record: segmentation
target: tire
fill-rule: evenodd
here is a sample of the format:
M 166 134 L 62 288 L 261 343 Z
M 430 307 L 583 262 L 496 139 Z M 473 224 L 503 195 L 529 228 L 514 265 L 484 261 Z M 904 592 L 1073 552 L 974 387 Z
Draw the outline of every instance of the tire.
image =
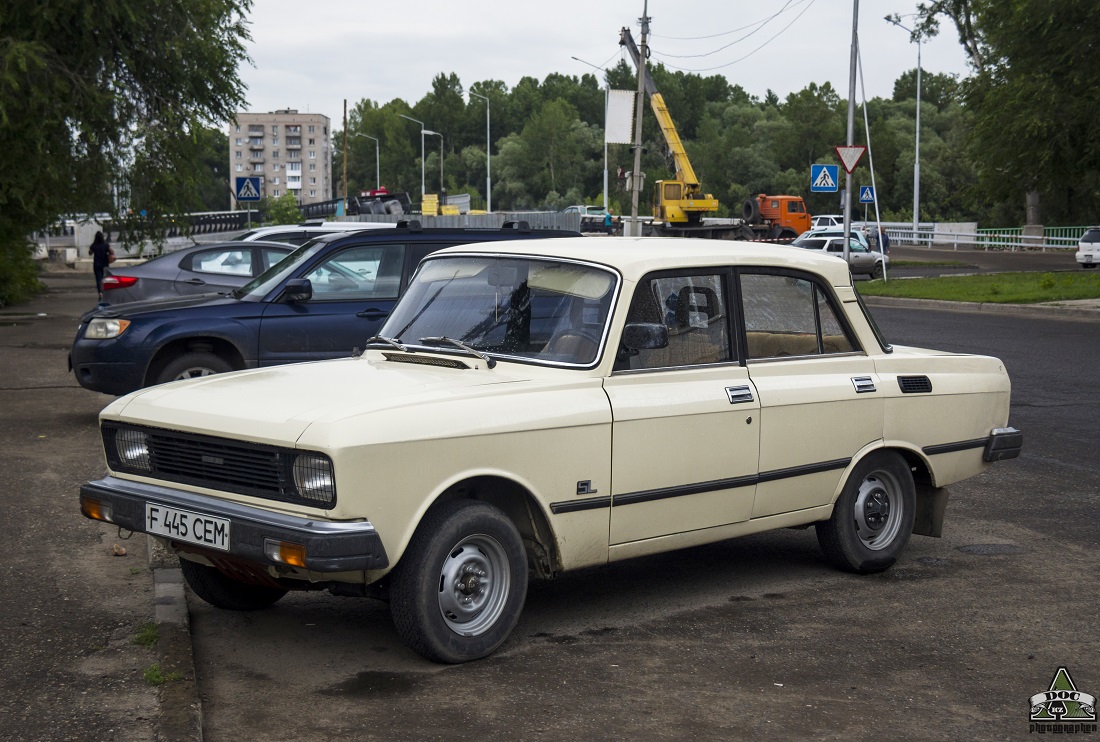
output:
M 504 642 L 517 622 L 525 599 L 528 575 L 525 551 L 519 534 L 512 522 L 498 509 L 482 502 L 452 501 L 430 511 L 418 528 L 393 573 L 391 584 L 391 616 L 398 634 L 410 648 L 427 659 L 441 663 L 455 664 L 487 657 Z
M 227 576 L 215 568 L 180 558 L 180 565 L 183 576 L 191 589 L 206 602 L 219 608 L 238 611 L 252 611 L 269 607 L 283 597 L 288 590 L 240 582 Z
M 882 261 L 876 261 L 872 273 L 872 279 L 882 279 L 884 275 L 884 267 Z
M 196 378 L 234 370 L 233 366 L 221 357 L 209 352 L 188 352 L 170 361 L 158 374 L 155 383 L 160 384 L 178 380 Z
M 870 454 L 855 467 L 834 507 L 830 520 L 817 523 L 816 528 L 819 543 L 828 561 L 839 569 L 859 573 L 881 572 L 895 563 L 908 541 L 913 529 L 915 513 L 915 487 L 910 469 L 902 457 L 894 452 L 881 451 Z

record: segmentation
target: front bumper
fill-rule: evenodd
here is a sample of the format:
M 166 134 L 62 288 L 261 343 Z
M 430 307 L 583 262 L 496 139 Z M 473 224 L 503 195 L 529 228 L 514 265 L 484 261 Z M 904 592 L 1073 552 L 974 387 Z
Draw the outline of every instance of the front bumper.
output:
M 146 524 L 146 504 L 161 505 L 226 519 L 230 522 L 230 554 L 260 565 L 279 565 L 265 554 L 265 540 L 283 541 L 301 544 L 305 552 L 305 568 L 315 572 L 338 572 L 382 569 L 390 565 L 380 536 L 370 521 L 333 522 L 288 515 L 163 486 L 130 481 L 109 476 L 80 486 L 81 510 L 87 515 L 89 502 L 105 504 L 110 508 L 110 522 L 128 530 L 150 534 Z

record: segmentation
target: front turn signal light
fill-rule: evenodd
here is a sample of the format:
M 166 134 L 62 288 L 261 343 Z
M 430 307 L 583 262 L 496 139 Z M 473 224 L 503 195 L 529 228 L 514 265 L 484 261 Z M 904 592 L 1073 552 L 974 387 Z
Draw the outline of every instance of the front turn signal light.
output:
M 89 498 L 82 498 L 81 503 L 81 509 L 83 514 L 90 519 L 113 523 L 111 504 Z
M 264 539 L 264 551 L 266 556 L 273 561 L 297 567 L 306 568 L 306 550 L 304 545 L 272 539 Z

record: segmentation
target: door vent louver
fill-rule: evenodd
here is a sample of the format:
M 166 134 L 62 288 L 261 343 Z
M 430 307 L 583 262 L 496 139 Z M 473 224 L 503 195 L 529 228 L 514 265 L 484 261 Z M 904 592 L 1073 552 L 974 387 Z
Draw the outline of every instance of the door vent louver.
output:
M 918 376 L 898 376 L 899 387 L 903 393 L 928 393 L 932 392 L 932 385 L 930 380 L 927 376 L 922 375 Z

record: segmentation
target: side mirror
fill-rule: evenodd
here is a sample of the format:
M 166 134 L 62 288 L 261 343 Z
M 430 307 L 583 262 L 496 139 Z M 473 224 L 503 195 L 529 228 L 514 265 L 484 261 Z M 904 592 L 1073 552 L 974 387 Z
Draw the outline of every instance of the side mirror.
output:
M 630 351 L 634 351 L 663 348 L 668 346 L 669 342 L 668 328 L 663 324 L 657 323 L 630 323 L 625 326 L 622 337 L 622 346 Z
M 289 279 L 284 288 L 282 295 L 282 299 L 286 302 L 290 303 L 310 300 L 313 294 L 311 282 L 308 278 Z

